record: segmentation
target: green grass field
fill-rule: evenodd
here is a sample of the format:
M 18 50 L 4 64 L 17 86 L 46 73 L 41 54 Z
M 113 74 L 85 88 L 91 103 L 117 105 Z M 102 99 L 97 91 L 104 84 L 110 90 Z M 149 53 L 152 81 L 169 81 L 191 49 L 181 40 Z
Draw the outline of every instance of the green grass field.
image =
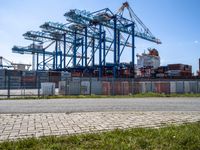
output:
M 126 130 L 118 130 L 100 133 L 86 134 L 68 136 L 54 137 L 56 136 L 44 137 L 38 139 L 34 138 L 30 138 L 28 139 L 9 142 L 10 141 L 0 143 L 0 150 L 29 150 L 27 149 L 34 150 L 65 150 L 70 149 L 68 150 L 80 149 L 93 150 L 97 149 L 102 150 L 135 150 L 139 150 L 143 149 L 150 150 L 200 150 L 200 122 L 196 122 L 198 123 L 193 123 L 176 126 L 170 126 L 158 129 L 138 128 Z

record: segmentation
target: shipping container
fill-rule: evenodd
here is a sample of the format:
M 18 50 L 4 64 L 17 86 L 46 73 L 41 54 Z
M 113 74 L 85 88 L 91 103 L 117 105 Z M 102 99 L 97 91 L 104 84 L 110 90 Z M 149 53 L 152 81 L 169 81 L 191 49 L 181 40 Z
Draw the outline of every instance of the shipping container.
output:
M 105 95 L 111 95 L 111 83 L 109 82 L 103 81 L 102 84 L 102 94 Z
M 149 81 L 145 82 L 145 91 L 146 93 L 151 92 L 152 92 L 152 82 L 147 82 Z
M 36 72 L 34 71 L 23 71 L 22 74 L 22 76 L 27 77 L 32 76 L 30 77 L 35 76 L 36 76 Z
M 59 82 L 60 81 L 61 81 L 60 77 L 55 77 L 57 76 L 53 77 L 49 77 L 49 82 L 51 82 L 55 83 L 55 87 L 58 88 Z
M 198 82 L 196 81 L 191 81 L 189 82 L 190 86 L 190 93 L 198 93 Z
M 73 82 L 74 81 L 80 82 L 81 80 L 81 78 L 79 77 L 73 77 L 71 78 Z
M 89 95 L 90 93 L 90 81 L 81 81 L 81 94 L 85 95 Z
M 158 93 L 162 93 L 169 94 L 170 92 L 170 83 L 168 82 L 155 82 L 155 92 Z
M 57 76 L 55 77 L 60 76 L 61 76 L 61 72 L 55 71 L 50 71 L 48 72 L 49 76 Z
M 102 94 L 102 82 L 100 81 L 95 80 L 91 80 L 91 94 L 100 95 Z
M 160 73 L 156 74 L 156 77 L 159 78 L 164 78 L 165 76 L 165 74 L 163 73 Z
M 184 93 L 190 93 L 191 92 L 190 89 L 190 81 L 184 81 Z
M 71 80 L 73 81 L 69 81 L 69 95 L 80 95 L 81 93 L 81 85 L 80 80 Z
M 0 69 L 0 76 L 3 77 L 5 76 L 6 72 L 6 70 L 4 69 Z
M 142 92 L 142 84 L 139 82 L 133 82 L 132 86 L 133 90 L 133 94 L 143 93 Z
M 172 81 L 170 81 L 170 94 L 175 94 L 176 92 L 176 82 Z
M 59 94 L 62 95 L 67 95 L 68 93 L 67 85 L 67 81 L 60 81 L 59 84 Z
M 141 89 L 141 93 L 146 93 L 146 86 L 145 82 L 140 82 Z
M 41 77 L 45 77 L 49 75 L 48 71 L 36 71 L 36 75 Z
M 22 71 L 16 70 L 6 70 L 6 76 L 16 76 L 21 77 L 22 75 Z
M 111 87 L 112 95 L 121 95 L 122 94 L 121 83 L 120 81 L 112 81 L 111 84 L 112 82 Z
M 71 76 L 74 77 L 82 77 L 82 73 L 80 72 L 71 72 Z
M 28 89 L 32 88 L 36 88 L 37 83 L 36 76 L 22 76 L 22 87 L 24 88 L 28 88 Z
M 0 80 L 0 89 L 5 89 L 6 87 L 5 80 Z
M 123 81 L 122 83 L 121 81 L 122 91 L 122 95 L 128 95 L 132 92 L 130 92 L 129 82 L 127 81 Z
M 199 94 L 200 92 L 200 81 L 197 81 L 198 87 L 197 88 Z
M 184 65 L 182 64 L 169 64 L 168 66 L 168 70 L 184 70 Z
M 55 95 L 55 83 L 47 82 L 45 83 L 41 83 L 41 87 L 42 95 L 45 96 L 51 96 Z
M 184 81 L 177 81 L 176 84 L 176 93 L 180 94 L 184 93 Z
M 67 72 L 61 72 L 61 81 L 65 81 L 69 78 L 71 78 L 71 73 Z

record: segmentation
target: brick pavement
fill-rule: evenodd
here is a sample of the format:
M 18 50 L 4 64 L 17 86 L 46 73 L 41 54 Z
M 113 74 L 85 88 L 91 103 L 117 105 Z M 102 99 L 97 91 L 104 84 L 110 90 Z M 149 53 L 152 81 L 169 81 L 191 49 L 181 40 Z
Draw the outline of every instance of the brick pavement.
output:
M 30 114 L 0 114 L 0 141 L 9 140 L 13 140 L 21 138 L 46 136 L 53 135 L 66 135 L 82 133 L 88 133 L 102 131 L 112 130 L 117 128 L 120 129 L 124 129 L 138 127 L 159 127 L 168 124 L 179 124 L 187 122 L 193 122 L 200 121 L 200 112 L 88 112 L 86 113 L 68 113 L 70 114 L 62 113 L 52 113 Z

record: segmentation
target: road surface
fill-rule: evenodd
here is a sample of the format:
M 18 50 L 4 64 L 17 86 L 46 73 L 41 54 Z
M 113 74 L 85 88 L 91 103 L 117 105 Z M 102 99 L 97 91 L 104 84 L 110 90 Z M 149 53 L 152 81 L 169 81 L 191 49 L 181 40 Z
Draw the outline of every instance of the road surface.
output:
M 200 98 L 120 98 L 122 99 L 112 98 L 98 99 L 53 99 L 31 100 L 0 100 L 0 113 L 56 113 L 61 113 L 82 112 L 97 112 L 132 111 L 200 111 Z

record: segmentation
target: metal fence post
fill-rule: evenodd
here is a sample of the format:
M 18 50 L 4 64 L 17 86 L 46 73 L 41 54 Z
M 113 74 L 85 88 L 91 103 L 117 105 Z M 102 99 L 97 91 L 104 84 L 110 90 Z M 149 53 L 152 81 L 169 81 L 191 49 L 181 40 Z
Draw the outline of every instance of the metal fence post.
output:
M 130 88 L 131 95 L 133 95 L 133 79 L 129 79 L 131 80 L 130 85 L 131 90 Z
M 90 76 L 90 91 L 89 92 L 91 96 L 92 92 L 91 89 L 92 87 L 91 88 L 92 84 L 92 80 Z
M 36 73 L 37 79 L 37 83 L 38 93 L 38 97 L 40 97 L 40 78 L 38 74 L 39 73 Z
M 82 77 L 80 77 L 80 83 L 78 84 L 80 84 L 79 88 L 80 86 L 80 91 L 79 95 L 83 95 L 85 94 L 82 94 L 82 90 L 83 92 L 82 87 L 82 83 L 81 85 L 82 81 Z
M 114 82 L 115 82 L 113 78 L 112 81 L 112 95 L 115 95 L 114 86 Z
M 7 90 L 8 88 L 8 93 L 7 97 L 10 98 L 10 74 L 8 72 L 7 76 L 8 74 L 8 79 L 7 83 L 8 81 L 8 85 Z

